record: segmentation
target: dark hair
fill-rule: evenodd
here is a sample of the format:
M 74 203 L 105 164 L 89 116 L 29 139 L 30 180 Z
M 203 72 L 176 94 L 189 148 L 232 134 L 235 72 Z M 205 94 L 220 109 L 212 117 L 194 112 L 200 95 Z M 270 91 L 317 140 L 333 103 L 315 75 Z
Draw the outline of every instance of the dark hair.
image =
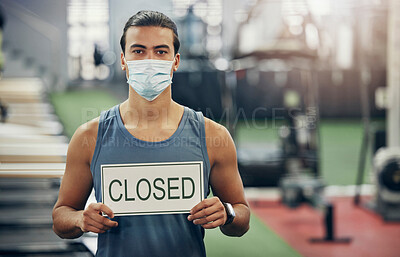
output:
M 179 48 L 180 46 L 180 42 L 178 37 L 177 26 L 169 17 L 162 13 L 155 11 L 140 11 L 128 19 L 125 25 L 120 41 L 121 48 L 124 54 L 125 54 L 126 37 L 126 33 L 128 29 L 132 26 L 153 26 L 167 28 L 171 29 L 173 32 L 173 36 L 174 54 L 178 53 Z

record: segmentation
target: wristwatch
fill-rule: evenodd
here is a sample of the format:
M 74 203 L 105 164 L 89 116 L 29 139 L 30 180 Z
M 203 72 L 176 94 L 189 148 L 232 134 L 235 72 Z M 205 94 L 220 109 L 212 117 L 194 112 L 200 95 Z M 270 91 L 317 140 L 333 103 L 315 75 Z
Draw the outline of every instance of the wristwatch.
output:
M 224 205 L 227 216 L 227 219 L 224 225 L 227 225 L 232 223 L 235 217 L 235 212 L 231 204 L 229 203 L 227 203 L 223 202 L 223 206 Z

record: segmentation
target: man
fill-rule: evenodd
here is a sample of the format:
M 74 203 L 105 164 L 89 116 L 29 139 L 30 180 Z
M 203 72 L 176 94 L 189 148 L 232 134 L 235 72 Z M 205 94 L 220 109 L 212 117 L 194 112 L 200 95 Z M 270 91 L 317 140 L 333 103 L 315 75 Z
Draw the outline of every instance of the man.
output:
M 130 18 L 126 23 L 121 40 L 121 68 L 125 70 L 129 86 L 129 98 L 124 102 L 103 113 L 97 118 L 79 127 L 72 138 L 68 150 L 66 168 L 60 189 L 58 200 L 53 211 L 53 229 L 61 238 L 76 238 L 89 231 L 99 234 L 97 256 L 205 256 L 204 242 L 204 229 L 220 228 L 223 233 L 229 236 L 242 236 L 249 228 L 249 208 L 244 196 L 242 183 L 238 172 L 235 147 L 232 139 L 225 128 L 188 108 L 178 104 L 171 99 L 171 80 L 180 63 L 179 42 L 175 23 L 162 13 L 150 11 L 141 11 Z M 204 174 L 204 196 L 209 195 L 209 186 L 213 191 L 214 197 L 203 200 L 193 207 L 189 214 L 175 214 L 114 216 L 113 210 L 102 203 L 100 169 L 101 164 L 157 163 L 180 162 L 187 161 L 202 161 Z M 84 210 L 88 196 L 94 186 L 97 203 L 92 203 Z M 103 216 L 102 212 L 106 214 L 109 218 Z

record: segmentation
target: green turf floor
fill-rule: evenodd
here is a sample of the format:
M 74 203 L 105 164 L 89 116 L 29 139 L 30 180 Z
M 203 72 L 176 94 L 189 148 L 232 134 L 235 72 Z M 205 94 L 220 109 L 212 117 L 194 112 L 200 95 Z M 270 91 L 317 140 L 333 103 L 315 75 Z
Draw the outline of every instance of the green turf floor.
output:
M 234 257 L 263 257 L 267 256 L 276 257 L 302 257 L 299 253 L 292 248 L 275 233 L 262 223 L 259 218 L 252 214 L 250 221 L 250 230 L 243 236 L 239 238 L 227 237 L 222 234 L 219 229 L 207 230 L 205 240 L 207 256 L 212 257 L 227 257 L 225 256 Z
M 360 120 L 323 120 L 320 127 L 321 139 L 322 174 L 326 183 L 332 185 L 345 185 L 354 184 L 357 169 L 358 157 L 361 144 L 362 126 Z M 213 257 L 273 256 L 289 257 L 301 256 L 261 222 L 256 216 L 252 215 L 251 220 L 251 230 L 241 238 L 230 238 L 225 236 L 217 229 L 207 231 L 205 240 L 208 256 Z M 81 124 L 99 115 L 101 110 L 107 109 L 120 102 L 107 91 L 95 90 L 83 90 L 52 94 L 50 98 L 61 121 L 64 125 L 66 134 L 70 137 L 77 127 Z M 269 143 L 278 141 L 277 137 L 279 122 L 264 121 L 260 123 L 249 123 L 239 122 L 237 126 L 237 133 L 236 140 L 238 144 L 245 142 Z
M 321 123 L 321 140 L 322 147 L 321 151 L 322 167 L 322 174 L 325 181 L 331 185 L 342 185 L 355 184 L 357 172 L 362 139 L 363 128 L 361 122 L 358 120 L 326 120 Z M 363 183 L 371 183 L 370 175 L 371 163 L 371 154 L 369 150 L 367 157 L 366 164 L 366 170 Z
M 76 129 L 82 124 L 100 115 L 101 110 L 106 110 L 119 103 L 118 99 L 108 92 L 101 90 L 75 90 L 77 91 L 72 91 L 60 93 L 54 93 L 50 95 L 50 99 L 53 104 L 57 114 L 63 124 L 66 136 L 71 137 Z

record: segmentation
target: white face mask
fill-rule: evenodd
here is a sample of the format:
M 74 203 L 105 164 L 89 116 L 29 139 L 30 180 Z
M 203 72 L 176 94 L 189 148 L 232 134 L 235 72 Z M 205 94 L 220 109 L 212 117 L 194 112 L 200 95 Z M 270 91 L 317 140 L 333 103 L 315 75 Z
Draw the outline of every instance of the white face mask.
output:
M 147 100 L 152 101 L 158 97 L 172 82 L 172 78 L 170 74 L 173 63 L 173 61 L 158 60 L 148 59 L 143 60 L 125 61 L 127 64 L 129 73 L 129 77 L 126 82 L 141 96 Z

